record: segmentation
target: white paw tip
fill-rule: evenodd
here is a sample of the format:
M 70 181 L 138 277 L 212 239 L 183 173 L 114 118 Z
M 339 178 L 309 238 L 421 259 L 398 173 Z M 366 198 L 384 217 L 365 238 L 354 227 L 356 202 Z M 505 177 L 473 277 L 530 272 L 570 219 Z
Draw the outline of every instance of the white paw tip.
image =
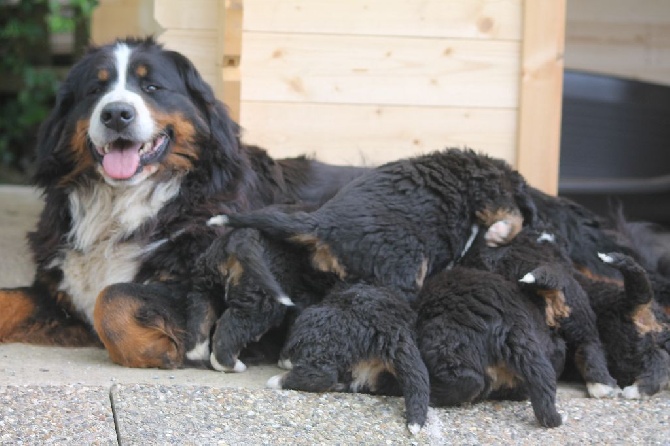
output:
M 277 297 L 278 302 L 286 306 L 295 306 L 295 305 L 291 298 L 286 295 L 281 295 Z
M 198 344 L 191 350 L 186 353 L 186 357 L 190 360 L 194 361 L 201 360 L 206 360 L 210 354 L 209 345 L 209 340 L 207 340 Z
M 569 417 L 568 417 L 567 413 L 560 413 L 559 411 L 559 413 L 561 416 L 562 424 L 564 424 L 568 421 Z
M 207 225 L 210 226 L 223 226 L 227 224 L 229 220 L 227 216 L 225 215 L 219 215 L 212 217 L 207 221 Z
M 642 396 L 637 385 L 633 383 L 633 385 L 625 387 L 622 392 L 622 396 L 627 399 L 641 399 Z
M 525 275 L 520 279 L 519 278 L 519 282 L 528 283 L 534 283 L 536 282 L 536 278 L 534 277 L 532 273 L 528 273 Z
M 293 365 L 290 359 L 286 358 L 287 359 L 279 359 L 277 364 L 279 368 L 281 368 L 285 370 L 291 370 L 293 367 Z
M 413 423 L 412 424 L 408 424 L 407 427 L 410 432 L 412 435 L 416 435 L 421 431 L 421 427 L 419 424 Z
M 215 356 L 213 351 L 210 356 L 210 362 L 213 368 L 218 371 L 227 372 L 232 372 L 239 373 L 244 372 L 247 368 L 245 364 L 239 360 L 236 360 L 235 364 L 232 368 L 223 365 L 219 363 Z
M 612 257 L 606 254 L 602 253 L 598 253 L 598 256 L 601 260 L 602 261 L 606 263 L 611 263 L 615 260 Z
M 266 383 L 266 387 L 271 389 L 280 390 L 282 389 L 282 386 L 283 374 L 278 374 L 280 375 L 271 376 Z
M 542 232 L 539 237 L 538 236 L 537 242 L 547 242 L 554 243 L 555 241 L 555 235 L 546 232 Z
M 599 383 L 587 383 L 587 390 L 589 395 L 594 398 L 611 398 L 615 397 L 619 395 L 621 391 L 618 387 L 613 387 L 605 384 Z

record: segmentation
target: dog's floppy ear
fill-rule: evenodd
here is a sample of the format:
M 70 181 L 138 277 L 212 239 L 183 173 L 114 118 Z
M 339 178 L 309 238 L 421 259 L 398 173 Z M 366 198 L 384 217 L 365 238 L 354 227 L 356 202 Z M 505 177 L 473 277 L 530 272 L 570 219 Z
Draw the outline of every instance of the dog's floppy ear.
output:
M 224 104 L 216 98 L 212 89 L 204 80 L 190 60 L 178 52 L 168 51 L 169 55 L 173 60 L 187 89 L 189 95 L 207 122 L 210 134 L 210 139 L 207 143 L 208 150 L 200 154 L 204 162 L 211 170 L 210 186 L 217 190 L 225 189 L 230 182 L 241 172 L 247 170 L 243 165 L 247 160 L 241 153 L 242 149 L 240 143 L 240 127 L 230 117 Z
M 33 179 L 34 184 L 45 188 L 54 184 L 67 172 L 67 153 L 63 153 L 62 147 L 68 144 L 69 138 L 66 126 L 69 110 L 74 106 L 74 91 L 71 83 L 67 80 L 60 85 L 55 104 L 46 120 L 42 122 L 37 135 L 36 160 L 36 169 Z

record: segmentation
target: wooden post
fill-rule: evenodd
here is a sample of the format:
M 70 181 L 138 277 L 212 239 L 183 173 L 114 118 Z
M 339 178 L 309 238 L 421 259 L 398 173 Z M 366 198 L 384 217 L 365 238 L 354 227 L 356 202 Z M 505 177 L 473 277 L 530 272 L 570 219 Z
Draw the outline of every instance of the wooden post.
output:
M 227 106 L 231 116 L 235 121 L 240 122 L 240 96 L 241 84 L 240 65 L 242 45 L 243 0 L 219 0 L 219 32 L 217 54 L 221 55 L 218 61 L 217 65 L 221 72 L 217 79 L 216 91 L 217 95 Z
M 556 194 L 558 187 L 562 98 L 566 4 L 565 0 L 525 0 L 523 7 L 523 30 L 521 64 L 520 107 L 519 105 L 517 168 L 526 178 L 530 184 L 550 194 Z

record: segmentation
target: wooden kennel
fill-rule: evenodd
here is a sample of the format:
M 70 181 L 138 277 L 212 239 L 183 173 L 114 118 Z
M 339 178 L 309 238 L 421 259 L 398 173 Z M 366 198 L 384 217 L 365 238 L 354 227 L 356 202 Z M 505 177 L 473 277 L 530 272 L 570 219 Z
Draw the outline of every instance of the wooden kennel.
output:
M 311 153 L 323 161 L 340 164 L 375 164 L 405 156 L 432 151 L 448 146 L 468 146 L 508 160 L 526 176 L 530 183 L 552 194 L 557 190 L 565 19 L 565 0 L 124 0 L 102 0 L 94 14 L 92 34 L 95 43 L 103 43 L 121 35 L 153 33 L 168 46 L 190 57 L 245 129 L 244 140 L 267 148 L 274 157 Z

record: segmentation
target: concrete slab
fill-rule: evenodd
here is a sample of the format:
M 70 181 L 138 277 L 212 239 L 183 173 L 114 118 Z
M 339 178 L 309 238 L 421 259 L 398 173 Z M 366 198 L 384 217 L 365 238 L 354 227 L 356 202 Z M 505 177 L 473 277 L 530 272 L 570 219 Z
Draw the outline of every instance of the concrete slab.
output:
M 109 388 L 72 385 L 62 386 L 29 386 L 0 386 L 0 445 L 43 445 L 47 444 L 74 445 L 110 445 L 117 444 L 117 436 L 110 401 Z

